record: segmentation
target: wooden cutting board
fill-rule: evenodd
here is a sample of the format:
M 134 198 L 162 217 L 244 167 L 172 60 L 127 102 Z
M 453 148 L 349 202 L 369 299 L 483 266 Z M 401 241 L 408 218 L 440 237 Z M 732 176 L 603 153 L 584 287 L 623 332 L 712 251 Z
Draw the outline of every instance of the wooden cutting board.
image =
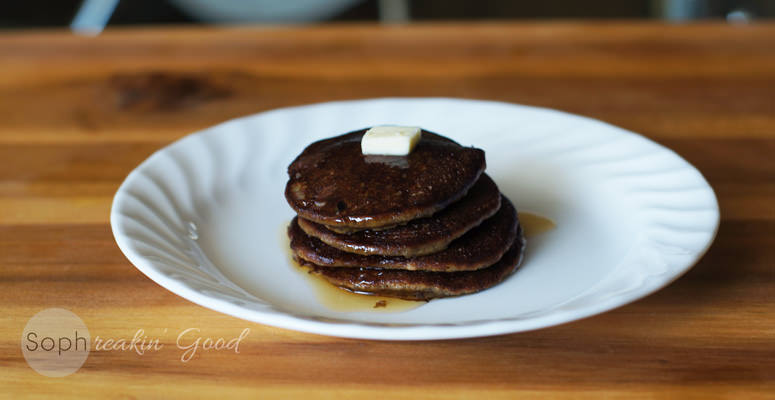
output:
M 729 25 L 712 23 L 686 26 L 640 23 L 450 24 L 391 27 L 364 25 L 309 27 L 145 29 L 115 30 L 95 38 L 74 36 L 61 30 L 0 33 L 0 389 L 0 396 L 47 395 L 52 397 L 146 398 L 236 397 L 327 398 L 413 397 L 418 398 L 507 398 L 518 394 L 551 398 L 747 398 L 775 396 L 775 24 Z M 696 267 L 669 287 L 643 300 L 602 315 L 548 329 L 498 337 L 436 342 L 377 342 L 331 338 L 271 328 L 213 312 L 174 295 L 146 278 L 123 257 L 113 240 L 108 221 L 111 197 L 126 174 L 154 151 L 191 132 L 234 117 L 278 107 L 323 101 L 384 96 L 446 96 L 500 100 L 555 108 L 600 119 L 640 133 L 675 150 L 701 170 L 719 195 L 722 221 L 716 242 Z M 33 371 L 21 355 L 21 332 L 34 313 L 53 306 L 71 310 L 84 320 L 93 338 L 130 341 L 138 333 L 162 347 L 141 353 L 135 348 L 93 350 L 79 372 L 63 378 L 48 378 Z M 176 342 L 182 334 L 184 347 L 200 339 L 236 338 L 248 329 L 237 351 L 200 349 L 187 361 Z

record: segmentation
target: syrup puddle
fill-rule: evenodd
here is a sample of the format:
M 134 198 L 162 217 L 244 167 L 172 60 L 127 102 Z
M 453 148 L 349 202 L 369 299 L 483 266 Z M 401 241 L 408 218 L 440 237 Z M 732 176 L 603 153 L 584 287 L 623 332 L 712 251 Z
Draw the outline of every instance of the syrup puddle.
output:
M 425 301 L 415 301 L 372 295 L 360 294 L 341 289 L 331 284 L 322 278 L 309 273 L 307 269 L 296 262 L 290 250 L 290 244 L 286 231 L 287 225 L 281 231 L 281 242 L 286 250 L 289 261 L 295 271 L 305 278 L 316 294 L 318 301 L 330 310 L 342 312 L 374 312 L 387 313 L 407 311 L 428 303 Z
M 355 293 L 336 287 L 318 276 L 308 273 L 308 270 L 295 261 L 290 250 L 290 246 L 286 231 L 287 226 L 283 226 L 281 233 L 281 241 L 287 253 L 289 261 L 295 270 L 304 277 L 315 292 L 318 301 L 330 310 L 342 312 L 375 312 L 388 313 L 408 311 L 420 307 L 428 302 L 420 301 L 406 300 L 388 297 Z M 555 228 L 555 223 L 549 219 L 532 213 L 519 212 L 519 218 L 526 237 L 542 234 Z
M 526 238 L 529 238 L 549 231 L 554 229 L 556 225 L 553 221 L 545 217 L 535 214 L 527 212 L 518 212 L 518 217 Z
M 318 301 L 329 309 L 342 312 L 362 312 L 366 311 L 373 312 L 385 312 L 389 313 L 406 311 L 417 308 L 427 303 L 426 301 L 413 301 L 387 297 L 353 293 L 337 287 L 331 284 L 318 276 L 308 273 L 304 267 L 299 266 L 296 262 L 292 260 L 297 271 L 304 275 L 307 280 L 314 289 L 316 293 Z

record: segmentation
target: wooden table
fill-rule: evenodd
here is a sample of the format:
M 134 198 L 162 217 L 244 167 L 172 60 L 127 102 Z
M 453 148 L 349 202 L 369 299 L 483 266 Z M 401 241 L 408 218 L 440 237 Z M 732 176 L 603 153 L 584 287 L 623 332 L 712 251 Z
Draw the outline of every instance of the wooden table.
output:
M 503 398 L 522 393 L 557 398 L 646 397 L 695 398 L 775 396 L 775 24 L 674 26 L 634 23 L 542 23 L 393 27 L 355 26 L 243 29 L 154 29 L 111 31 L 97 38 L 75 37 L 63 31 L 0 34 L 0 393 L 15 398 L 22 394 L 109 398 L 219 396 L 362 398 L 368 396 L 435 398 Z M 479 339 L 430 342 L 378 342 L 321 337 L 254 324 L 196 306 L 153 283 L 126 260 L 113 241 L 107 219 L 112 196 L 125 175 L 152 152 L 191 132 L 230 118 L 277 107 L 332 100 L 383 96 L 446 96 L 489 99 L 551 107 L 598 118 L 640 133 L 677 151 L 703 172 L 718 194 L 723 218 L 716 242 L 698 265 L 668 288 L 626 307 L 578 322 L 532 332 Z M 163 349 L 139 355 L 131 351 L 92 351 L 81 371 L 64 378 L 45 378 L 28 367 L 21 355 L 20 334 L 30 317 L 49 306 L 70 309 L 86 322 L 92 337 L 131 339 L 138 329 L 162 341 Z M 186 364 L 174 342 L 182 330 L 200 327 L 202 337 L 234 337 L 249 327 L 239 351 L 200 351 Z

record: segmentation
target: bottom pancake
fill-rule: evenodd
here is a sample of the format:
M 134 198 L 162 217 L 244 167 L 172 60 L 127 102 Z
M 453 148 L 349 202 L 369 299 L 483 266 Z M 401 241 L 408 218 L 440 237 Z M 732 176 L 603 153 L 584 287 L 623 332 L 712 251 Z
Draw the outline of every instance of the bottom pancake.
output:
M 449 297 L 473 293 L 495 286 L 506 278 L 520 266 L 524 254 L 525 240 L 520 227 L 517 237 L 512 245 L 499 261 L 489 267 L 473 271 L 447 272 L 433 272 L 341 267 L 322 267 L 297 258 L 298 262 L 312 273 L 317 275 L 338 287 L 355 292 L 413 300 L 429 300 L 434 298 Z

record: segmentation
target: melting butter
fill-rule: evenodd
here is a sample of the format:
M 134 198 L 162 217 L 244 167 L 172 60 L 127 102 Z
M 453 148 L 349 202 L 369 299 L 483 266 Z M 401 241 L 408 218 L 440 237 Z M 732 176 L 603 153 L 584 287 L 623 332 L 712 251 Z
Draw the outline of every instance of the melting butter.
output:
M 362 137 L 361 144 L 362 154 L 367 155 L 402 156 L 409 155 L 421 138 L 421 128 L 417 127 L 399 126 L 385 125 L 387 126 L 376 126 L 367 130 Z

